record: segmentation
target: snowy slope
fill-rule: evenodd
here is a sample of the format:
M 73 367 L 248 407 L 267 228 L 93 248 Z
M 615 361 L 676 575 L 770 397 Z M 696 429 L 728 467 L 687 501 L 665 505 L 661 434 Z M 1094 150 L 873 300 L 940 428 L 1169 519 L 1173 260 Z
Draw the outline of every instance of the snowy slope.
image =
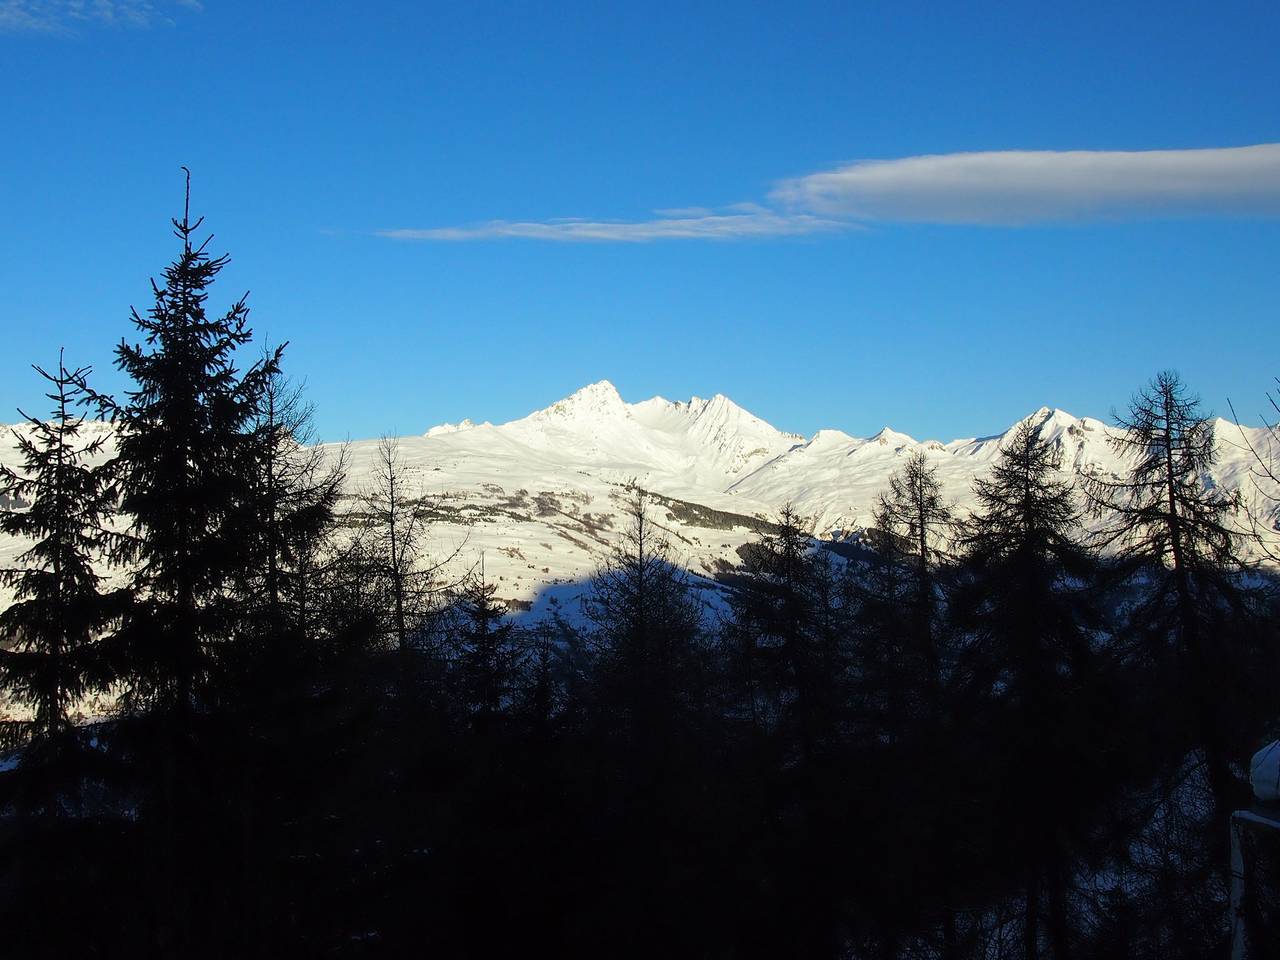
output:
M 830 536 L 842 529 L 855 529 L 868 525 L 876 499 L 890 476 L 912 452 L 922 452 L 935 468 L 945 496 L 963 513 L 973 507 L 972 480 L 988 471 L 1004 445 L 1022 423 L 1029 422 L 1058 452 L 1063 476 L 1081 472 L 1121 477 L 1130 466 L 1108 441 L 1118 430 L 1094 418 L 1077 418 L 1061 410 L 1043 407 L 996 435 L 949 441 L 919 441 L 886 427 L 869 439 L 853 438 L 835 431 L 820 431 L 810 441 L 773 460 L 732 485 L 729 492 L 769 503 L 791 502 L 800 513 L 813 518 L 815 533 Z M 1241 427 L 1219 418 L 1213 422 L 1219 462 L 1205 481 L 1242 494 L 1256 515 L 1276 520 L 1275 505 L 1262 496 L 1253 478 L 1255 461 L 1246 444 L 1265 448 L 1267 430 Z
M 913 452 L 921 451 L 935 468 L 945 495 L 964 510 L 970 505 L 972 480 L 988 470 L 1007 439 L 1021 423 L 1029 421 L 1059 451 L 1064 472 L 1091 468 L 1116 473 L 1124 468 L 1107 442 L 1108 427 L 1098 420 L 1076 418 L 1062 411 L 1045 407 L 1020 420 L 998 435 L 941 442 L 934 440 L 920 441 L 886 427 L 868 439 L 855 438 L 836 431 L 820 431 L 807 443 L 770 462 L 733 485 L 730 492 L 769 502 L 791 502 L 802 514 L 813 517 L 818 533 L 843 528 L 855 529 L 869 524 L 871 511 L 890 474 Z
M 876 498 L 910 452 L 922 451 L 936 467 L 945 493 L 962 514 L 972 505 L 972 480 L 986 472 L 1017 424 L 997 435 L 944 442 L 920 441 L 886 428 L 869 438 L 856 438 L 836 430 L 823 430 L 808 439 L 776 429 L 721 395 L 675 403 L 659 397 L 627 404 L 611 384 L 602 380 L 526 417 L 503 424 L 447 423 L 398 441 L 417 493 L 429 499 L 435 518 L 427 547 L 434 557 L 457 555 L 452 572 L 458 576 L 484 556 L 487 575 L 499 583 L 499 594 L 519 610 L 532 604 L 540 612 L 552 595 L 568 605 L 625 525 L 620 513 L 630 480 L 667 498 L 656 506 L 657 519 L 668 529 L 677 557 L 695 573 L 708 576 L 740 560 L 736 549 L 753 537 L 756 520 L 770 518 L 787 502 L 812 521 L 814 534 L 827 538 L 844 536 L 868 525 Z M 1110 428 L 1102 422 L 1043 407 L 1026 418 L 1062 453 L 1063 469 L 1122 473 L 1126 466 L 1106 441 Z M 1220 464 L 1206 481 L 1248 494 L 1263 509 L 1250 478 L 1252 459 L 1235 424 L 1217 421 Z M 346 444 L 350 474 L 349 505 L 371 484 L 378 441 Z M 11 562 L 22 544 L 0 537 L 0 563 Z M 1247 434 L 1256 446 L 1265 442 L 1264 430 Z M 14 462 L 13 452 L 5 450 L 0 462 Z
M 736 550 L 754 535 L 753 518 L 772 515 L 776 505 L 727 492 L 734 482 L 803 441 L 799 436 L 782 433 L 721 396 L 675 403 L 659 398 L 627 405 L 611 383 L 600 381 L 522 419 L 497 426 L 450 425 L 398 440 L 402 459 L 413 470 L 412 484 L 438 507 L 431 551 L 438 556 L 458 555 L 454 572 L 461 572 L 484 556 L 487 575 L 498 582 L 501 595 L 519 607 L 539 601 L 539 611 L 551 595 L 569 605 L 624 527 L 622 512 L 627 485 L 632 481 L 674 500 L 744 515 L 736 526 L 719 517 L 713 522 L 689 518 L 681 507 L 656 506 L 657 520 L 668 529 L 677 558 L 698 574 L 711 575 L 719 564 L 740 562 Z M 369 487 L 376 464 L 377 440 L 347 444 L 352 495 Z

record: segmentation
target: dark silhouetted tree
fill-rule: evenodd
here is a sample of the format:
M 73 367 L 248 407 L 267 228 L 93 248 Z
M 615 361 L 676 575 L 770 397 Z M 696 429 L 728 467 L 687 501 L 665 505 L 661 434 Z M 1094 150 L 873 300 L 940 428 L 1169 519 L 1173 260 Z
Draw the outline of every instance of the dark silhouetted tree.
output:
M 506 605 L 496 597 L 496 584 L 484 580 L 483 563 L 480 570 L 464 583 L 457 604 L 459 619 L 455 640 L 457 648 L 456 669 L 460 698 L 465 708 L 478 722 L 487 723 L 497 716 L 507 703 L 513 691 L 517 661 L 513 623 L 508 619 Z
M 865 578 L 862 623 L 866 641 L 860 650 L 860 667 L 867 700 L 882 700 L 895 722 L 905 722 L 914 716 L 938 717 L 948 667 L 940 608 L 942 601 L 938 573 L 954 532 L 955 520 L 950 506 L 944 501 L 935 471 L 924 454 L 917 451 L 890 477 L 887 490 L 879 496 L 874 512 L 874 556 Z M 895 731 L 886 729 L 881 731 L 892 740 Z
M 63 760 L 74 737 L 70 710 L 84 695 L 105 690 L 113 676 L 97 641 L 121 613 L 124 598 L 121 591 L 104 589 L 104 575 L 95 567 L 120 539 L 109 527 L 116 505 L 116 489 L 109 470 L 91 461 L 99 459 L 107 438 L 101 431 L 87 440 L 81 434 L 86 420 L 72 411 L 85 397 L 87 368 L 68 370 L 60 357 L 56 374 L 34 368 L 52 387 L 47 397 L 55 403 L 50 421 L 23 414 L 27 427 L 11 431 L 23 461 L 20 471 L 0 466 L 0 490 L 15 502 L 26 504 L 0 513 L 0 532 L 33 542 L 17 559 L 19 566 L 0 571 L 0 581 L 14 590 L 15 601 L 0 613 L 0 686 L 18 703 L 32 710 L 30 720 L 9 720 L 0 729 L 7 744 L 28 743 L 33 760 L 23 767 L 47 767 Z M 42 803 L 54 804 L 55 798 L 46 791 Z
M 190 221 L 188 205 L 181 220 L 172 220 L 182 253 L 165 271 L 163 286 L 153 282 L 154 304 L 145 316 L 131 311 L 144 342 L 119 344 L 116 364 L 135 383 L 123 405 L 108 404 L 119 427 L 116 464 L 130 537 L 117 556 L 130 564 L 137 600 L 122 634 L 131 651 L 130 697 L 182 713 L 198 705 L 222 645 L 232 641 L 241 612 L 232 588 L 245 563 L 246 545 L 259 541 L 261 516 L 255 485 L 257 448 L 253 428 L 267 384 L 278 368 L 279 349 L 241 373 L 234 362 L 237 350 L 251 340 L 244 297 L 222 315 L 210 317 L 206 310 L 208 288 L 227 264 L 228 256 L 211 257 L 193 238 L 203 220 Z
M 848 625 L 844 618 L 851 610 L 848 581 L 833 566 L 829 554 L 818 549 L 802 518 L 788 504 L 772 525 L 762 528 L 758 538 L 748 546 L 739 582 L 729 599 L 731 616 L 728 634 L 737 680 L 754 716 L 768 728 L 785 727 L 785 741 L 802 756 L 810 756 L 835 737 L 846 665 L 842 645 Z
M 859 817 L 862 797 L 855 799 L 848 770 L 849 719 L 853 709 L 850 660 L 854 598 L 848 571 L 813 539 L 806 522 L 787 505 L 772 524 L 763 527 L 743 552 L 745 561 L 729 599 L 729 618 L 724 631 L 724 645 L 730 664 L 735 710 L 751 717 L 752 734 L 747 763 L 766 786 L 766 815 L 779 831 L 775 839 L 783 852 L 778 867 L 779 902 L 775 908 L 796 921 L 786 925 L 798 952 L 815 956 L 835 953 L 849 902 L 841 906 L 852 877 L 840 871 L 839 863 L 855 855 L 841 820 Z
M 973 764 L 990 763 L 1000 780 L 996 796 L 998 832 L 1010 875 L 1023 878 L 1023 955 L 1029 960 L 1040 956 L 1044 934 L 1056 959 L 1063 960 L 1073 952 L 1072 865 L 1073 842 L 1085 834 L 1104 787 L 1094 763 L 1097 736 L 1095 675 L 1098 643 L 1104 623 L 1095 601 L 1098 569 L 1095 557 L 1081 541 L 1081 509 L 1073 485 L 1061 476 L 1058 454 L 1042 439 L 1038 426 L 1027 419 L 1006 440 L 989 475 L 973 483 L 978 508 L 961 533 L 963 580 L 955 595 L 955 618 L 965 645 L 960 668 L 977 695 L 988 698 L 992 712 L 987 720 L 989 760 L 974 751 Z
M 413 468 L 405 462 L 402 449 L 397 439 L 388 435 L 379 441 L 374 457 L 374 469 L 371 488 L 364 494 L 363 503 L 366 542 L 375 557 L 391 603 L 389 632 L 395 648 L 405 656 L 419 637 L 431 603 L 438 590 L 433 578 L 437 569 L 423 564 L 422 543 L 427 525 L 427 508 Z
M 1098 472 L 1085 475 L 1082 482 L 1094 512 L 1105 524 L 1100 538 L 1136 572 L 1144 597 L 1132 616 L 1134 629 L 1145 639 L 1148 655 L 1155 664 L 1167 661 L 1166 650 L 1171 648 L 1178 658 L 1178 683 L 1186 686 L 1215 809 L 1213 820 L 1219 864 L 1224 866 L 1226 830 L 1231 810 L 1245 795 L 1231 768 L 1231 711 L 1238 715 L 1247 703 L 1242 690 L 1227 698 L 1232 664 L 1242 660 L 1242 651 L 1234 647 L 1227 621 L 1247 615 L 1247 597 L 1240 585 L 1240 529 L 1234 517 L 1240 499 L 1217 488 L 1209 474 L 1217 459 L 1213 424 L 1176 372 L 1163 371 L 1133 397 L 1127 415 L 1116 417 L 1119 429 L 1110 436 L 1111 445 L 1131 464 L 1127 475 L 1116 478 Z
M 950 584 L 950 547 L 955 531 L 955 517 L 942 495 L 935 469 L 922 451 L 914 451 L 891 477 L 874 510 L 870 557 L 861 570 L 858 613 L 853 632 L 854 709 L 869 742 L 889 746 L 877 755 L 887 771 L 867 792 L 878 796 L 887 843 L 898 843 L 903 836 L 915 836 L 928 859 L 926 864 L 882 850 L 878 855 L 886 861 L 877 884 L 885 899 L 874 913 L 888 942 L 935 917 L 944 958 L 959 957 L 956 903 L 968 895 L 960 876 L 958 847 L 967 845 L 964 823 L 973 823 L 969 798 L 960 786 L 968 773 L 962 755 L 964 738 L 951 695 L 953 653 L 946 615 L 946 589 Z M 954 787 L 942 796 L 933 786 L 941 779 Z
M 258 646 L 267 649 L 274 658 L 287 660 L 292 651 L 280 649 L 285 643 L 295 648 L 312 634 L 312 616 L 326 541 L 333 531 L 335 510 L 346 479 L 346 449 L 331 455 L 315 443 L 312 406 L 303 399 L 301 387 L 290 382 L 278 366 L 278 353 L 268 350 L 266 359 L 273 364 L 265 379 L 253 425 L 254 449 L 253 503 L 259 512 L 253 525 L 259 537 L 243 569 L 245 598 L 254 613 L 249 628 Z
M 95 398 L 117 425 L 117 453 L 111 464 L 120 486 L 120 508 L 127 534 L 113 558 L 127 565 L 133 597 L 119 630 L 105 641 L 125 663 L 123 706 L 138 719 L 122 728 L 137 777 L 138 805 L 150 839 L 141 869 L 151 895 L 147 897 L 155 943 L 181 954 L 199 939 L 201 885 L 218 873 L 190 871 L 190 861 L 248 849 L 245 816 L 231 808 L 238 785 L 247 784 L 245 729 L 217 711 L 230 700 L 239 700 L 251 606 L 239 588 L 262 537 L 256 425 L 267 384 L 278 368 L 279 348 L 244 370 L 237 368 L 237 352 L 251 341 L 244 296 L 221 315 L 207 311 L 209 289 L 230 260 L 211 256 L 195 236 L 203 220 L 190 220 L 189 181 L 183 217 L 171 221 L 181 250 L 159 283 L 152 281 L 153 304 L 145 314 L 130 310 L 141 341 L 119 343 L 115 365 L 133 382 L 122 404 L 99 394 Z M 247 856 L 225 866 L 236 879 L 222 889 L 241 891 L 239 879 L 247 874 Z
M 682 713 L 698 705 L 704 643 L 701 607 L 690 591 L 686 575 L 673 563 L 669 541 L 651 517 L 644 491 L 633 486 L 626 507 L 627 529 L 591 580 L 585 611 L 592 628 L 590 637 L 596 658 L 596 676 L 609 701 L 615 718 L 630 726 L 632 734 L 649 740 Z

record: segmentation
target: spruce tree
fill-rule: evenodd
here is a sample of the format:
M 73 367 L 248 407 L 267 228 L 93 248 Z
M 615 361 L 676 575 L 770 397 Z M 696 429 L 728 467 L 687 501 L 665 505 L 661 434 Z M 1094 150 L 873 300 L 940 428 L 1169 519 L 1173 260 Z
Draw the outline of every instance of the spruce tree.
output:
M 593 658 L 583 726 L 583 743 L 572 779 L 588 775 L 593 785 L 592 809 L 585 828 L 609 855 L 597 873 L 600 889 L 608 891 L 592 921 L 608 932 L 625 926 L 635 933 L 625 952 L 640 956 L 658 953 L 696 928 L 706 890 L 704 880 L 685 868 L 691 849 L 710 850 L 717 844 L 716 825 L 724 815 L 716 799 L 716 740 L 708 733 L 713 723 L 708 648 L 700 603 L 684 570 L 675 564 L 670 543 L 644 491 L 633 485 L 624 500 L 627 524 L 591 580 L 584 603 Z M 598 945 L 607 953 L 614 935 L 610 932 Z
M 931 595 L 933 565 L 936 558 L 945 551 L 954 527 L 953 511 L 943 497 L 936 470 L 922 451 L 914 451 L 901 468 L 890 475 L 887 489 L 879 496 L 874 513 L 875 527 L 884 539 L 882 549 L 909 560 L 915 571 L 913 579 L 916 591 L 927 600 Z
M 975 752 L 972 763 L 988 763 L 1003 782 L 991 802 L 997 804 L 1006 874 L 1021 878 L 1023 899 L 1023 956 L 1030 960 L 1040 956 L 1045 934 L 1056 960 L 1068 958 L 1073 948 L 1071 837 L 1080 837 L 1103 790 L 1092 764 L 1096 750 L 1090 719 L 1102 706 L 1091 699 L 1096 656 L 1095 643 L 1103 624 L 1093 594 L 1098 570 L 1095 557 L 1080 539 L 1082 514 L 1075 489 L 1059 472 L 1059 457 L 1030 421 L 1023 421 L 1006 440 L 989 475 L 973 483 L 978 508 L 961 533 L 964 578 L 955 596 L 954 614 L 966 647 L 960 668 L 977 695 L 989 700 L 987 744 L 994 756 L 987 760 Z
M 550 622 L 544 621 L 522 632 L 522 650 L 518 660 L 517 693 L 517 709 L 528 730 L 539 745 L 545 744 L 551 733 L 553 720 L 556 716 L 564 698 L 563 683 L 564 664 L 569 658 L 569 652 L 556 644 L 556 626 Z
M 670 542 L 651 516 L 645 491 L 633 485 L 626 505 L 628 528 L 592 578 L 584 610 L 592 629 L 590 637 L 597 658 L 596 673 L 601 693 L 611 704 L 612 715 L 623 724 L 622 735 L 640 737 L 651 748 L 669 734 L 676 719 L 699 705 L 703 626 L 700 606 L 692 594 L 686 577 L 672 562 Z
M 128 567 L 134 599 L 110 643 L 127 664 L 122 704 L 133 717 L 119 728 L 120 742 L 136 761 L 138 809 L 149 839 L 141 871 L 151 885 L 152 924 L 159 936 L 189 953 L 199 936 L 193 924 L 205 919 L 197 910 L 208 875 L 189 871 L 191 860 L 208 857 L 238 877 L 229 889 L 248 891 L 241 880 L 250 874 L 250 815 L 231 797 L 248 792 L 252 740 L 247 729 L 219 707 L 243 699 L 242 679 L 253 609 L 240 588 L 261 536 L 255 424 L 268 381 L 278 368 L 279 348 L 242 371 L 237 365 L 238 354 L 252 339 L 245 296 L 218 315 L 207 310 L 209 291 L 230 258 L 208 253 L 210 238 L 195 240 L 203 219 L 191 220 L 189 179 L 182 217 L 171 221 L 181 251 L 152 287 L 153 301 L 147 312 L 129 311 L 139 337 L 116 347 L 116 365 L 132 382 L 122 403 L 98 394 L 95 399 L 115 420 L 118 442 L 113 467 L 121 490 L 120 509 L 128 535 L 113 556 Z M 224 859 L 229 849 L 241 851 L 239 862 Z
M 212 257 L 206 250 L 209 238 L 196 245 L 195 235 L 204 218 L 191 222 L 188 201 L 181 220 L 171 221 L 182 252 L 165 271 L 163 285 L 152 282 L 154 302 L 146 315 L 130 311 L 143 342 L 118 345 L 116 364 L 135 383 L 123 405 L 108 404 L 119 426 L 117 465 L 130 538 L 118 556 L 131 564 L 138 604 L 124 631 L 134 659 L 131 694 L 140 701 L 185 713 L 198 705 L 222 645 L 232 641 L 242 612 L 232 588 L 246 561 L 246 546 L 257 541 L 261 514 L 256 502 L 254 422 L 266 384 L 278 368 L 279 349 L 242 373 L 236 366 L 236 352 L 252 339 L 244 296 L 223 314 L 211 317 L 206 310 L 208 289 L 230 260 L 226 255 Z
M 460 698 L 467 711 L 479 722 L 489 722 L 502 710 L 512 691 L 516 655 L 513 643 L 514 626 L 507 616 L 506 606 L 496 599 L 496 585 L 485 580 L 482 565 L 479 573 L 470 577 L 464 586 L 458 604 L 461 621 L 457 636 L 457 668 Z
M 741 577 L 729 599 L 731 617 L 727 633 L 738 679 L 754 717 L 767 728 L 785 728 L 782 732 L 790 749 L 807 756 L 829 745 L 835 736 L 847 667 L 846 634 L 853 605 L 847 577 L 835 569 L 827 553 L 818 549 L 803 519 L 787 504 L 774 523 L 762 528 L 757 539 L 748 546 Z
M 781 851 L 778 912 L 794 920 L 795 953 L 816 956 L 835 955 L 840 929 L 852 914 L 842 903 L 854 878 L 840 866 L 854 855 L 849 828 L 869 790 L 853 790 L 846 772 L 851 685 L 851 630 L 855 607 L 848 571 L 814 540 L 804 519 L 787 505 L 744 551 L 746 560 L 729 601 L 730 617 L 725 631 L 735 676 L 735 700 L 746 699 L 754 723 L 747 761 L 757 778 L 768 784 L 766 813 Z
M 56 374 L 33 367 L 51 386 L 52 418 L 47 421 L 22 413 L 28 425 L 12 432 L 24 464 L 19 471 L 0 466 L 0 491 L 20 505 L 0 513 L 0 532 L 35 542 L 18 557 L 18 567 L 0 571 L 0 581 L 14 589 L 16 601 L 0 614 L 0 685 L 19 703 L 31 709 L 31 719 L 9 721 L 1 728 L 8 742 L 30 742 L 34 748 L 55 750 L 65 744 L 73 729 L 68 711 L 85 694 L 106 689 L 112 673 L 97 641 L 119 615 L 125 599 L 123 591 L 104 589 L 104 576 L 96 566 L 121 540 L 109 527 L 118 497 L 110 470 L 92 461 L 101 457 L 108 436 L 101 432 L 86 441 L 81 435 L 86 420 L 72 411 L 86 396 L 88 367 L 68 371 L 60 357 Z

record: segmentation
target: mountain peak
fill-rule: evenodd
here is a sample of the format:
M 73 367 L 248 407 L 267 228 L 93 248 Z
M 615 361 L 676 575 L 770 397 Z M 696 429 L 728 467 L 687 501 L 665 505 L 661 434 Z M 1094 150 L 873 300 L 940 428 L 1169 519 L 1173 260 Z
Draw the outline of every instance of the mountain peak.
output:
M 746 417 L 754 420 L 758 419 L 723 394 L 718 393 L 707 399 L 696 397 L 692 398 L 689 405 L 691 409 L 696 411 L 698 417 L 725 418 L 735 416 Z
M 1038 424 L 1052 422 L 1056 424 L 1067 424 L 1076 422 L 1076 418 L 1068 412 L 1056 407 L 1042 406 L 1025 419 Z
M 1043 406 L 1032 414 L 1022 419 L 1019 423 L 1027 423 L 1036 429 L 1039 435 L 1046 440 L 1056 438 L 1067 432 L 1073 432 L 1077 427 L 1078 419 L 1062 409 Z M 1007 432 L 1011 433 L 1018 423 Z
M 908 445 L 916 444 L 914 438 L 894 430 L 886 424 L 876 434 L 869 438 L 868 443 L 875 443 L 881 446 L 892 446 L 899 448 Z
M 579 389 L 569 396 L 538 412 L 533 416 L 545 419 L 580 419 L 586 417 L 614 417 L 627 415 L 627 406 L 612 383 L 607 380 L 600 380 Z
M 621 401 L 621 398 L 615 386 L 607 379 L 602 379 L 581 388 L 571 395 L 569 399 L 577 399 L 600 398 L 615 401 Z

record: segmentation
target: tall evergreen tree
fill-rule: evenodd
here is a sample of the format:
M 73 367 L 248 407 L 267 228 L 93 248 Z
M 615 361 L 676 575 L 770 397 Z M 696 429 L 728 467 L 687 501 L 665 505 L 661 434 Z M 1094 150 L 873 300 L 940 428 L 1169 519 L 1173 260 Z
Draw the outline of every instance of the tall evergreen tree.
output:
M 551 725 L 564 700 L 564 685 L 565 662 L 571 654 L 556 643 L 556 629 L 552 623 L 542 622 L 523 632 L 522 654 L 519 659 L 520 670 L 516 679 L 517 689 L 517 710 L 536 740 L 545 743 L 551 732 Z
M 1023 879 L 1023 955 L 1029 960 L 1040 956 L 1045 935 L 1057 960 L 1070 956 L 1073 950 L 1071 837 L 1079 838 L 1102 789 L 1092 765 L 1096 734 L 1089 720 L 1096 651 L 1102 623 L 1092 592 L 1097 580 L 1097 560 L 1079 538 L 1081 512 L 1073 485 L 1059 474 L 1059 457 L 1030 421 L 1023 421 L 1004 444 L 989 476 L 973 483 L 978 509 L 961 534 L 965 578 L 955 597 L 955 616 L 967 646 L 961 668 L 974 691 L 990 701 L 988 744 L 994 752 L 993 768 L 1003 780 L 996 798 L 1009 872 Z
M 835 954 L 848 916 L 860 908 L 846 898 L 851 877 L 839 865 L 855 856 L 845 818 L 856 818 L 868 791 L 854 793 L 848 767 L 852 619 L 855 611 L 849 573 L 815 542 L 805 522 L 788 504 L 772 524 L 763 527 L 745 552 L 745 564 L 729 601 L 730 615 L 725 632 L 734 676 L 735 700 L 746 700 L 754 729 L 747 760 L 756 776 L 768 784 L 765 812 L 778 832 L 781 914 L 795 919 L 787 934 L 794 935 L 797 952 L 815 956 Z
M 209 876 L 189 871 L 191 860 L 241 851 L 240 859 L 221 863 L 236 879 L 227 889 L 248 890 L 240 881 L 250 874 L 250 818 L 232 798 L 249 784 L 247 730 L 215 710 L 229 699 L 239 700 L 250 606 L 240 586 L 262 536 L 255 427 L 264 391 L 278 367 L 280 348 L 241 371 L 236 355 L 252 338 L 244 296 L 219 316 L 207 312 L 208 291 L 230 259 L 207 253 L 208 240 L 195 241 L 203 219 L 190 219 L 190 174 L 182 217 L 171 222 L 181 250 L 158 282 L 152 281 L 153 303 L 145 314 L 130 310 L 140 340 L 118 344 L 115 365 L 133 382 L 123 403 L 95 394 L 117 426 L 117 453 L 112 463 L 121 491 L 120 508 L 128 533 L 113 557 L 128 566 L 133 597 L 119 630 L 108 639 L 113 651 L 127 662 L 123 703 L 137 717 L 118 731 L 138 775 L 138 805 L 149 837 L 142 872 L 150 888 L 151 928 L 168 953 L 190 951 L 199 937 L 201 885 Z
M 69 710 L 86 693 L 104 690 L 112 675 L 96 642 L 121 611 L 124 598 L 121 590 L 104 590 L 104 577 L 94 565 L 119 542 L 119 536 L 109 528 L 118 495 L 110 471 L 91 461 L 100 458 L 107 436 L 101 432 L 86 441 L 81 437 L 85 419 L 72 411 L 86 396 L 87 367 L 68 371 L 60 357 L 56 374 L 34 368 L 52 387 L 47 395 L 54 404 L 52 418 L 46 421 L 23 413 L 27 427 L 11 431 L 24 463 L 20 471 L 0 466 L 0 491 L 22 506 L 0 512 L 0 532 L 35 542 L 18 557 L 19 567 L 0 570 L 0 581 L 13 588 L 17 600 L 0 613 L 0 635 L 7 643 L 0 650 L 0 684 L 16 701 L 32 710 L 31 720 L 6 722 L 1 729 L 7 742 L 32 742 L 35 747 L 52 749 L 66 740 L 72 729 Z
M 692 595 L 686 577 L 672 562 L 670 543 L 651 516 L 644 491 L 633 486 L 627 506 L 628 529 L 592 578 L 585 607 L 597 660 L 596 675 L 618 718 L 632 734 L 654 743 L 673 720 L 699 704 L 703 646 L 703 626 L 700 606 Z
M 172 221 L 182 252 L 165 271 L 163 286 L 152 281 L 154 304 L 145 316 L 133 309 L 131 316 L 144 341 L 118 345 L 116 365 L 135 383 L 123 405 L 108 404 L 119 426 L 117 465 L 130 538 L 117 555 L 132 565 L 137 605 L 123 634 L 133 654 L 132 696 L 183 712 L 196 706 L 221 645 L 231 640 L 239 613 L 232 588 L 246 560 L 246 545 L 257 541 L 260 511 L 256 502 L 254 423 L 266 385 L 278 368 L 279 349 L 241 373 L 235 365 L 236 351 L 252 339 L 244 296 L 223 315 L 210 317 L 206 311 L 208 289 L 230 260 L 227 256 L 212 257 L 193 239 L 204 218 L 191 222 L 188 201 L 181 220 Z
M 829 742 L 835 731 L 848 659 L 843 646 L 851 605 L 847 581 L 833 566 L 829 555 L 818 550 L 802 518 L 787 504 L 773 524 L 764 528 L 747 550 L 741 579 L 729 600 L 731 616 L 728 631 L 738 681 L 757 720 L 771 728 L 782 725 L 790 748 L 808 756 Z
M 479 573 L 472 575 L 464 585 L 458 603 L 461 620 L 456 637 L 458 652 L 456 667 L 459 681 L 459 692 L 464 706 L 478 722 L 489 722 L 502 710 L 512 691 L 516 666 L 516 651 L 514 645 L 514 624 L 508 619 L 505 605 L 496 599 L 496 584 L 484 580 L 483 561 Z
M 644 491 L 633 485 L 625 497 L 626 526 L 592 578 L 584 603 L 592 659 L 583 721 L 582 774 L 591 777 L 593 800 L 587 828 L 612 855 L 598 873 L 602 897 L 595 900 L 596 949 L 628 956 L 649 956 L 691 936 L 701 943 L 706 911 L 716 909 L 718 864 L 725 842 L 719 831 L 726 815 L 715 770 L 721 759 L 716 752 L 713 676 L 701 605 L 684 570 L 676 565 L 668 538 Z M 694 848 L 704 866 L 695 872 L 685 869 Z M 617 944 L 615 930 L 632 929 L 631 943 Z

